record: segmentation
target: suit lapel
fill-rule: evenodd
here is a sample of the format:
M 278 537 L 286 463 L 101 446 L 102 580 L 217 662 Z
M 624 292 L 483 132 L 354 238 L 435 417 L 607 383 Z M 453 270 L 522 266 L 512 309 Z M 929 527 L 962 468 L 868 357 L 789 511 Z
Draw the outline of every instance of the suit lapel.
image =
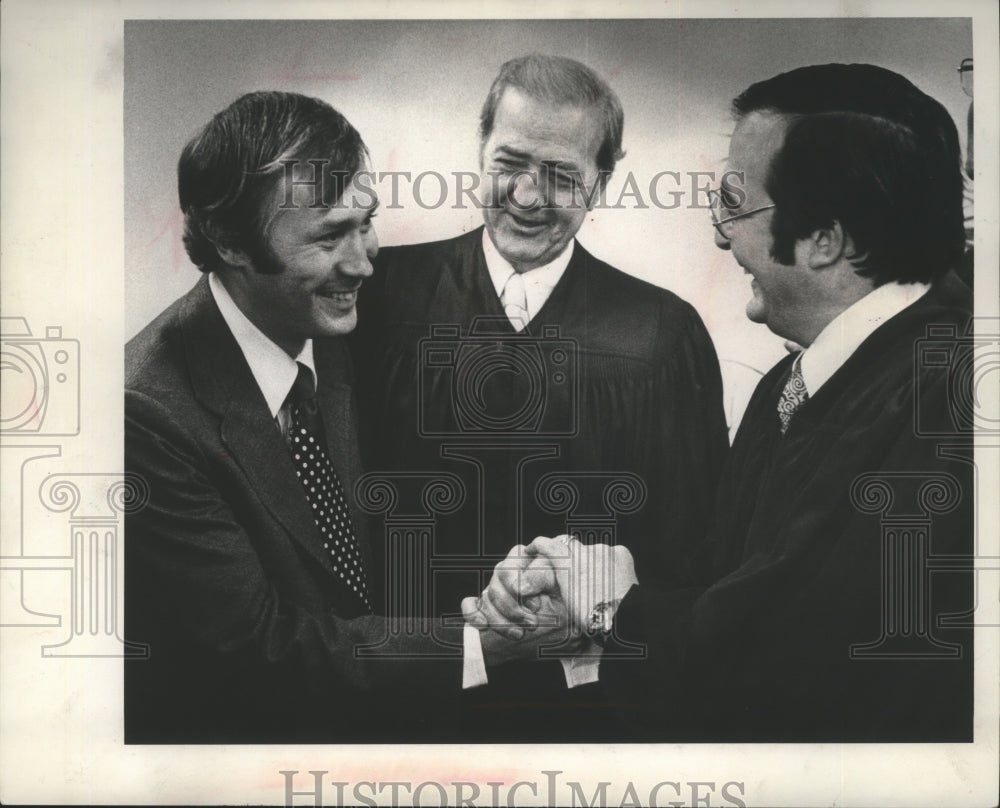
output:
M 294 541 L 328 570 L 329 566 L 313 516 L 297 478 L 288 448 L 272 417 L 262 394 L 239 347 L 214 302 L 205 276 L 189 295 L 181 316 L 187 363 L 192 375 L 192 384 L 196 395 L 203 404 L 221 417 L 220 438 L 246 476 L 250 487 L 272 515 L 285 529 Z

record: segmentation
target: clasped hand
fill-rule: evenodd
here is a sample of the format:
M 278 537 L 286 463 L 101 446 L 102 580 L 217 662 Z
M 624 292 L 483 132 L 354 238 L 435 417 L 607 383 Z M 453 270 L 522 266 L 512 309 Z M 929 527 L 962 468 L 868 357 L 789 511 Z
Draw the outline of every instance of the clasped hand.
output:
M 538 537 L 527 546 L 517 545 L 495 568 L 491 581 L 480 597 L 464 598 L 461 609 L 467 622 L 481 631 L 485 653 L 505 644 L 486 641 L 491 632 L 519 648 L 506 647 L 501 656 L 508 658 L 525 657 L 542 645 L 556 646 L 566 651 L 578 647 L 587 631 L 591 612 L 600 603 L 621 598 L 636 581 L 633 559 L 626 547 L 601 544 L 586 545 L 567 536 L 555 538 Z

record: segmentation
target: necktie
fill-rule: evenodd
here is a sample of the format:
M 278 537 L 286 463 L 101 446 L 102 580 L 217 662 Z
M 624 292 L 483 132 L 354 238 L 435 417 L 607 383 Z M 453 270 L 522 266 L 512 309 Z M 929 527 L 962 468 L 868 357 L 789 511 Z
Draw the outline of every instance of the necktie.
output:
M 349 588 L 355 592 L 367 611 L 371 612 L 365 573 L 358 542 L 342 487 L 326 448 L 326 436 L 321 414 L 316 403 L 312 371 L 306 366 L 298 362 L 298 375 L 286 400 L 290 415 L 289 438 L 296 472 L 321 533 L 324 549 L 329 553 L 334 570 Z
M 794 415 L 804 402 L 808 400 L 809 396 L 801 370 L 801 361 L 802 353 L 799 353 L 793 363 L 792 370 L 782 392 L 777 408 L 780 424 L 781 433 L 785 434 Z
M 516 331 L 521 331 L 527 326 L 529 319 L 527 308 L 526 292 L 523 279 L 519 273 L 514 271 L 508 279 L 501 294 L 501 301 L 506 315 L 514 327 Z

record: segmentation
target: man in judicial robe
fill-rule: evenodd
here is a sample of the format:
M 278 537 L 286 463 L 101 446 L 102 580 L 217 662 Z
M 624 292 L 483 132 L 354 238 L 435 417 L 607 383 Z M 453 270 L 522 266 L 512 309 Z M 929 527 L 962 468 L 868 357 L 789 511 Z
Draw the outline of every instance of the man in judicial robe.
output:
M 749 405 L 723 472 L 712 528 L 687 567 L 685 584 L 665 587 L 632 566 L 627 548 L 540 539 L 502 565 L 483 598 L 463 604 L 478 625 L 500 624 L 531 612 L 517 601 L 546 590 L 565 598 L 575 629 L 600 639 L 599 682 L 642 737 L 694 741 L 858 742 L 970 742 L 973 730 L 973 657 L 972 634 L 975 481 L 971 437 L 976 421 L 971 386 L 976 345 L 970 329 L 972 295 L 954 274 L 963 252 L 961 161 L 956 127 L 943 107 L 896 73 L 868 65 L 825 65 L 797 69 L 751 86 L 733 102 L 738 121 L 729 148 L 729 167 L 743 182 L 720 189 L 716 240 L 752 278 L 747 316 L 804 348 L 780 361 L 762 380 Z M 642 662 L 621 656 L 620 650 L 638 642 L 649 652 Z
M 402 501 L 415 476 L 455 475 L 462 482 L 465 500 L 450 513 L 435 512 L 430 601 L 436 613 L 457 612 L 462 597 L 484 585 L 483 575 L 512 545 L 540 534 L 574 533 L 587 541 L 614 541 L 615 534 L 642 538 L 632 543 L 637 565 L 651 580 L 670 581 L 686 540 L 703 534 L 727 441 L 718 362 L 708 334 L 694 308 L 671 293 L 623 273 L 593 256 L 574 238 L 622 152 L 623 113 L 616 95 L 592 69 L 573 60 L 534 54 L 504 63 L 482 109 L 480 158 L 485 227 L 446 241 L 383 249 L 359 299 L 359 328 L 353 338 L 368 392 L 361 419 L 369 424 L 362 446 L 372 452 L 367 468 L 382 471 Z M 596 726 L 600 740 L 615 737 L 606 720 L 594 725 L 586 716 L 598 696 L 567 664 L 565 668 L 536 660 L 498 671 L 478 694 L 490 741 L 576 740 Z M 567 681 L 578 687 L 567 696 Z
M 452 737 L 463 687 L 463 628 L 425 620 L 411 633 L 398 632 L 384 615 L 384 580 L 354 489 L 361 472 L 351 361 L 343 337 L 355 326 L 357 289 L 369 275 L 378 244 L 371 220 L 378 200 L 351 181 L 364 166 L 367 152 L 358 132 L 328 103 L 292 93 L 262 92 L 245 95 L 214 117 L 186 146 L 177 168 L 188 255 L 204 274 L 191 291 L 170 306 L 127 345 L 125 375 L 125 470 L 139 494 L 125 521 L 125 624 L 129 639 L 149 645 L 149 656 L 125 661 L 125 741 L 131 743 L 428 741 Z M 477 652 L 477 665 L 500 663 L 509 644 L 490 634 Z

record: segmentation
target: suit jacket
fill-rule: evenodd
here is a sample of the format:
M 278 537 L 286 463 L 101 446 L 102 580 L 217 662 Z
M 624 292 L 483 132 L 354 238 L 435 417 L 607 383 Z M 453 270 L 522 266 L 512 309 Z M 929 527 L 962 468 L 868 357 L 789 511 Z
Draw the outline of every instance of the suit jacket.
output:
M 762 379 L 748 407 L 721 480 L 715 519 L 687 587 L 659 588 L 642 578 L 623 600 L 614 624 L 615 638 L 646 645 L 646 663 L 606 656 L 599 671 L 604 688 L 652 737 L 688 741 L 855 742 L 971 742 L 974 698 L 972 629 L 975 480 L 968 404 L 972 399 L 971 294 L 955 277 L 949 276 L 936 283 L 924 297 L 881 325 L 795 414 L 785 435 L 780 433 L 776 406 L 795 357 L 786 357 Z
M 143 479 L 149 500 L 125 520 L 125 626 L 130 639 L 150 644 L 150 659 L 125 662 L 125 742 L 248 742 L 434 739 L 433 726 L 449 724 L 461 687 L 461 629 L 423 622 L 407 633 L 393 629 L 383 617 L 357 615 L 357 603 L 331 567 L 284 441 L 242 354 L 212 298 L 206 277 L 129 342 L 126 349 L 125 396 L 125 469 Z M 327 429 L 330 455 L 343 482 L 366 564 L 376 610 L 380 602 L 378 561 L 353 494 L 361 472 L 350 361 L 341 339 L 315 341 L 319 404 Z M 377 647 L 376 656 L 360 656 L 361 646 Z M 438 658 L 404 661 L 404 657 L 431 653 Z

